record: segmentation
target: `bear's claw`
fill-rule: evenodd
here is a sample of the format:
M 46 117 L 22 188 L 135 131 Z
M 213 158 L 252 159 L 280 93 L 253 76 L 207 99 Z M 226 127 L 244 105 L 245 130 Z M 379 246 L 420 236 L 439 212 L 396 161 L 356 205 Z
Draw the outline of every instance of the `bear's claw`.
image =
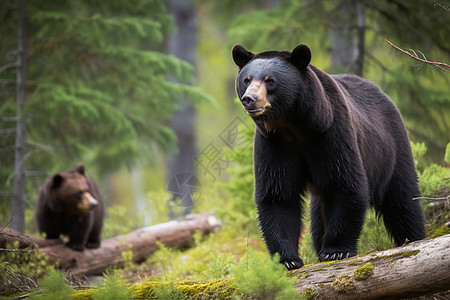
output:
M 319 255 L 319 260 L 322 261 L 328 261 L 339 260 L 351 257 L 357 255 L 350 252 L 336 252 L 334 253 L 323 254 Z
M 302 267 L 304 265 L 302 261 L 285 261 L 283 262 L 282 262 L 288 270 L 298 269 Z

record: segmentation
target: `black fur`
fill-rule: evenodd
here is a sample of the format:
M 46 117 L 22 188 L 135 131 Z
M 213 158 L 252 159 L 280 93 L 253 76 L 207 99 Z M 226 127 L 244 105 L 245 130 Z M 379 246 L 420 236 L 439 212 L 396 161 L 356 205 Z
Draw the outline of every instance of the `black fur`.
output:
M 235 84 L 240 100 L 253 82 L 263 82 L 267 91 L 266 97 L 271 106 L 265 106 L 263 113 L 255 114 L 259 102 L 255 101 L 254 107 L 244 107 L 256 123 L 254 147 L 255 199 L 258 212 L 258 221 L 269 252 L 280 254 L 280 261 L 290 269 L 302 267 L 303 263 L 298 254 L 298 243 L 302 226 L 302 205 L 301 196 L 309 192 L 311 196 L 311 228 L 314 248 L 321 261 L 345 258 L 357 254 L 357 243 L 368 207 L 372 206 L 383 219 L 388 232 L 397 245 L 425 237 L 423 212 L 418 201 L 412 200 L 419 195 L 416 173 L 406 130 L 399 112 L 391 100 L 375 85 L 359 77 L 350 75 L 329 75 L 310 64 L 311 54 L 308 46 L 298 45 L 293 52 L 273 51 L 254 54 L 237 44 L 233 49 L 233 59 L 240 69 Z

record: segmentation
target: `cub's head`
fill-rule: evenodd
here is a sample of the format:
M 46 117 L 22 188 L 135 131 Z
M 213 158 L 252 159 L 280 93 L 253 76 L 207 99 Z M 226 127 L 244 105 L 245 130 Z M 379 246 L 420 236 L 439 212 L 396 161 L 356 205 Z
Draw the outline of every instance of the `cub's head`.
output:
M 85 175 L 85 168 L 83 164 L 80 164 L 75 170 L 62 172 L 53 175 L 50 180 L 49 184 L 51 189 L 48 191 L 50 200 L 49 206 L 53 211 L 74 213 L 74 214 L 90 212 L 98 206 L 98 201 L 93 197 L 89 191 L 89 186 L 87 177 Z
M 245 111 L 253 118 L 266 118 L 271 119 L 277 116 L 288 114 L 290 110 L 294 109 L 300 88 L 301 82 L 300 77 L 300 73 L 306 69 L 310 62 L 311 58 L 311 52 L 308 46 L 301 44 L 294 48 L 293 52 L 285 51 L 271 51 L 254 54 L 245 49 L 242 45 L 236 44 L 232 50 L 232 56 L 235 63 L 239 68 L 239 72 L 236 81 L 236 91 Z

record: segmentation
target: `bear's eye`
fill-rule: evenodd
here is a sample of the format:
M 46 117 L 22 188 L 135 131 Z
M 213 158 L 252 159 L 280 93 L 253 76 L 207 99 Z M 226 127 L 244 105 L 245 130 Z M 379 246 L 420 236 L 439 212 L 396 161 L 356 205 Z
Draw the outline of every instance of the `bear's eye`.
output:
M 248 76 L 243 79 L 245 80 L 243 80 L 245 85 L 249 85 L 250 81 L 251 81 L 251 77 L 249 76 Z
M 265 83 L 268 84 L 272 84 L 274 83 L 274 79 L 272 77 L 268 76 L 266 76 L 264 80 Z

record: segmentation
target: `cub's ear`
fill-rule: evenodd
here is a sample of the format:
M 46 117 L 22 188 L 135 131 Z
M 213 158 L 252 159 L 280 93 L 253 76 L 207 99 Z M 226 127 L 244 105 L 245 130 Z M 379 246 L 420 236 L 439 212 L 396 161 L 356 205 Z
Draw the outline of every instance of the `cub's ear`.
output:
M 78 165 L 76 169 L 77 172 L 83 175 L 85 175 L 85 167 L 83 163 L 82 163 L 78 164 Z
M 233 46 L 232 51 L 232 56 L 235 63 L 239 68 L 243 68 L 254 56 L 254 54 L 246 50 L 242 45 L 238 44 L 237 44 Z
M 60 187 L 64 180 L 64 179 L 60 174 L 57 174 L 53 175 L 53 176 L 51 180 L 51 187 L 54 189 L 56 189 Z
M 299 44 L 299 45 L 295 47 L 291 53 L 289 60 L 291 63 L 299 69 L 305 69 L 309 64 L 311 60 L 311 51 L 310 49 L 307 45 L 303 44 Z

